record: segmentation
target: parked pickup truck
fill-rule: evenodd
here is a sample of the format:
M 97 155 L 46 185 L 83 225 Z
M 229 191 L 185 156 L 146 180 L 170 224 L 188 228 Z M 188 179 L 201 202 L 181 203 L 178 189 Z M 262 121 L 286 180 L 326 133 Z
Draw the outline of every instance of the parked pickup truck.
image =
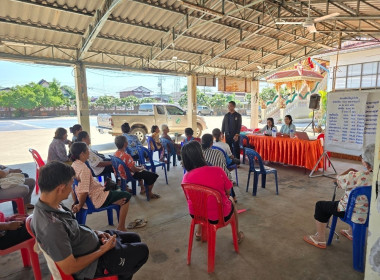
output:
M 139 110 L 137 114 L 99 114 L 97 118 L 98 125 L 97 128 L 100 133 L 105 133 L 106 131 L 113 135 L 121 135 L 121 125 L 126 122 L 131 126 L 131 133 L 136 135 L 141 142 L 144 143 L 146 134 L 151 132 L 152 125 L 158 125 L 159 127 L 163 124 L 167 124 L 170 129 L 170 133 L 184 134 L 184 129 L 188 126 L 186 112 L 176 105 L 161 103 L 143 103 L 139 106 Z M 197 124 L 196 137 L 200 137 L 203 130 L 207 129 L 206 123 L 202 117 L 197 116 Z

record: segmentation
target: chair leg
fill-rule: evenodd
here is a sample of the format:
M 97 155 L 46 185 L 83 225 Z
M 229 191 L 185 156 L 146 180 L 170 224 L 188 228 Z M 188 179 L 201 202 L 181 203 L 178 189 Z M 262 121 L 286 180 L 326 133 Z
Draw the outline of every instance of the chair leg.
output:
M 250 177 L 251 173 L 252 172 L 248 171 L 248 176 L 247 183 L 246 192 L 248 192 Z
M 37 195 L 39 192 L 38 177 L 39 179 L 39 172 L 37 169 L 36 176 L 36 178 L 35 182 L 36 180 L 35 187 L 35 191 Z
M 235 171 L 236 183 L 238 187 L 239 185 L 238 176 L 237 167 L 236 166 Z
M 265 188 L 266 184 L 266 174 L 261 174 L 262 178 L 262 188 Z
M 333 238 L 336 226 L 337 221 L 337 217 L 335 216 L 332 217 L 332 221 L 331 223 L 329 235 L 327 243 L 327 245 L 331 245 Z
M 30 267 L 31 265 L 28 249 L 24 248 L 22 248 L 21 250 L 21 254 L 24 268 L 25 267 Z
M 238 239 L 236 225 L 236 218 L 234 213 L 232 218 L 231 219 L 231 223 L 230 221 L 232 233 L 233 239 L 234 248 L 237 253 L 239 253 Z
M 168 184 L 167 173 L 166 168 L 164 165 L 164 170 L 165 174 L 166 184 Z
M 24 206 L 24 202 L 22 198 L 19 198 L 15 200 L 17 205 L 17 209 L 19 214 L 26 214 L 25 208 Z
M 242 161 L 244 165 L 245 163 L 245 148 L 243 148 L 243 161 Z
M 132 189 L 132 195 L 136 196 L 136 187 L 137 183 L 136 185 L 136 180 L 132 180 L 134 181 L 131 181 Z
M 276 191 L 276 195 L 278 195 L 279 194 L 278 189 L 278 183 L 277 172 L 274 173 L 275 177 Z
M 149 189 L 147 185 L 144 183 L 146 196 L 147 197 L 147 201 L 150 201 Z
M 216 236 L 216 230 L 214 226 L 209 225 L 208 228 L 208 273 L 210 273 L 214 271 L 215 259 L 215 254 Z
M 195 224 L 193 218 L 192 220 L 190 229 L 189 240 L 188 249 L 187 264 L 189 265 L 191 262 L 191 258 L 192 248 L 194 233 Z
M 114 210 L 116 210 L 117 218 L 117 219 L 119 223 L 120 210 L 120 206 L 116 209 Z
M 87 210 L 82 208 L 79 212 L 76 213 L 76 220 L 77 220 L 79 224 L 85 225 L 86 221 L 87 214 Z
M 254 174 L 254 178 L 253 187 L 253 191 L 252 195 L 255 196 L 256 196 L 258 183 L 258 176 L 259 176 L 255 171 Z
M 34 245 L 31 244 L 28 250 L 31 261 L 32 266 L 35 279 L 38 280 L 42 279 L 42 278 L 39 261 L 38 255 L 34 250 Z
M 112 226 L 114 225 L 113 222 L 113 214 L 112 209 L 107 209 L 108 224 Z
M 364 272 L 364 264 L 365 258 L 364 253 L 366 241 L 366 235 L 367 229 L 364 225 L 356 224 L 352 223 L 353 235 L 353 266 L 355 270 L 362 272 Z

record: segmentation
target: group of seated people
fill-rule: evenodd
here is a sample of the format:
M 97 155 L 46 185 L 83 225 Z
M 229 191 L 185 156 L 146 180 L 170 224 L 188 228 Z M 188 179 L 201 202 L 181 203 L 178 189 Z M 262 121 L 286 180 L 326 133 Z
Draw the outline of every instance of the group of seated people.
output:
M 290 135 L 291 131 L 296 132 L 296 128 L 294 124 L 293 125 L 293 120 L 291 115 L 286 115 L 284 119 L 285 124 L 282 125 L 280 130 L 279 133 L 283 135 Z M 266 125 L 258 131 L 266 135 L 272 135 L 273 130 L 277 132 L 278 133 L 277 127 L 274 123 L 274 119 L 272 117 L 268 117 L 270 118 L 267 118 L 267 125 Z

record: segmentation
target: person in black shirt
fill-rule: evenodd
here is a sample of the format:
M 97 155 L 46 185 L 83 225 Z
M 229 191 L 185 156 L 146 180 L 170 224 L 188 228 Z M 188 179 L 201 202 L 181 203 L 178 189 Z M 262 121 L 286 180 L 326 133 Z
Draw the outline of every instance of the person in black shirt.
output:
M 228 109 L 229 111 L 224 117 L 222 125 L 222 132 L 225 136 L 226 142 L 230 147 L 233 152 L 234 157 L 238 159 L 240 158 L 240 152 L 239 139 L 242 121 L 242 117 L 239 113 L 235 111 L 236 104 L 233 100 L 228 103 Z

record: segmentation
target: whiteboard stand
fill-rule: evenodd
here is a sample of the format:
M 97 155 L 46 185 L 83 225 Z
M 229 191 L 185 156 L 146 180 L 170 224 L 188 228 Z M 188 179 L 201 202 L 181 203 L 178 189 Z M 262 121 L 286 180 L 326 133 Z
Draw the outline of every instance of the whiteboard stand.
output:
M 317 177 L 326 176 L 324 177 L 334 178 L 329 176 L 333 175 L 337 175 L 337 172 L 330 158 L 327 153 L 327 151 L 324 151 L 322 155 L 319 158 L 314 167 L 309 175 L 310 178 Z M 325 172 L 325 165 L 327 159 L 334 171 L 334 173 L 329 173 Z M 323 160 L 322 174 L 313 175 L 316 170 L 318 170 L 318 166 L 321 160 Z

